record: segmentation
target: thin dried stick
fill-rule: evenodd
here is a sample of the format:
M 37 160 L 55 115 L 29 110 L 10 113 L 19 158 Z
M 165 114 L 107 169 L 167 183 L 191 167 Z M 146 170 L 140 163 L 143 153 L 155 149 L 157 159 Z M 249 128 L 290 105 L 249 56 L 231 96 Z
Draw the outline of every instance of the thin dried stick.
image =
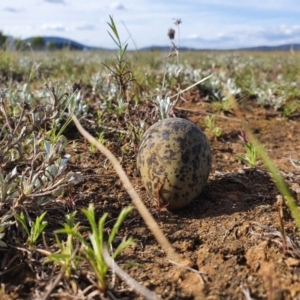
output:
M 117 275 L 120 278 L 128 285 L 141 295 L 145 298 L 143 299 L 152 300 L 157 300 L 159 299 L 156 295 L 146 288 L 138 283 L 138 282 L 126 273 L 125 271 L 120 268 L 110 256 L 106 245 L 103 245 L 102 251 L 103 257 L 106 263 Z
M 183 93 L 194 87 L 208 79 L 212 77 L 214 75 L 212 74 L 202 79 L 195 83 L 183 90 L 178 93 L 171 96 L 170 99 L 174 98 Z
M 287 247 L 286 234 L 284 226 L 283 206 L 284 201 L 282 196 L 280 195 L 278 195 L 277 198 L 277 202 L 276 204 L 278 212 L 279 226 L 282 239 L 282 246 L 284 253 L 288 250 Z
M 300 258 L 300 251 L 299 247 L 290 237 L 286 235 L 285 238 L 286 245 L 289 252 L 294 257 Z M 267 226 L 255 221 L 253 221 L 250 223 L 258 226 L 264 230 L 268 231 L 266 233 L 264 232 L 265 235 L 269 235 L 281 238 L 282 240 L 282 233 L 279 231 L 271 227 Z M 275 239 L 274 242 L 277 242 Z
M 251 298 L 250 290 L 247 288 L 245 288 L 241 287 L 241 290 L 244 295 L 246 300 L 253 300 L 255 299 Z
M 168 258 L 178 261 L 181 261 L 178 255 L 168 240 L 165 236 L 155 220 L 144 204 L 135 190 L 128 177 L 121 166 L 119 162 L 113 154 L 104 146 L 100 143 L 82 127 L 75 115 L 72 115 L 72 118 L 76 126 L 79 131 L 89 142 L 93 144 L 110 160 L 125 188 L 131 198 L 133 203 L 137 209 L 144 220 L 149 229 L 155 237 L 158 242 L 166 253 Z
M 49 297 L 51 293 L 58 284 L 61 279 L 62 278 L 64 273 L 62 272 L 64 271 L 60 272 L 52 282 L 48 284 L 48 286 L 46 288 L 47 291 L 45 293 L 40 299 L 43 300 L 47 300 Z
M 289 158 L 290 163 L 298 170 L 300 170 L 300 166 L 295 163 L 295 162 L 299 163 L 299 161 Z
M 198 271 L 190 267 L 189 267 L 182 265 L 179 264 L 174 261 L 170 260 L 168 260 L 170 263 L 182 268 L 185 268 L 183 269 L 188 270 L 196 274 L 199 279 L 200 283 L 204 285 L 205 283 L 202 277 L 203 273 L 205 275 L 207 275 L 207 273 L 202 271 Z

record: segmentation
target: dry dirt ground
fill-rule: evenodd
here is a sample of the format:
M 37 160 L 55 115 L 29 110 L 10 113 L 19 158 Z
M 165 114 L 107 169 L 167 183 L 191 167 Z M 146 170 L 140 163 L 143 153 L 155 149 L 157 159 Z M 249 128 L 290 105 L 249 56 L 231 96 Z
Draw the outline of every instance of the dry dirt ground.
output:
M 222 127 L 222 136 L 216 139 L 208 133 L 213 156 L 213 168 L 209 179 L 201 195 L 185 208 L 177 211 L 162 210 L 158 212 L 142 185 L 136 170 L 136 161 L 134 155 L 119 157 L 122 165 L 143 200 L 153 214 L 159 225 L 181 258 L 189 261 L 189 267 L 199 271 L 197 280 L 187 271 L 174 265 L 170 262 L 136 210 L 131 213 L 118 235 L 120 239 L 132 235 L 137 245 L 127 249 L 117 258 L 117 263 L 139 282 L 164 299 L 300 299 L 300 235 L 287 207 L 283 205 L 284 224 L 287 246 L 284 247 L 280 236 L 277 198 L 279 194 L 267 170 L 261 165 L 254 169 L 250 169 L 235 158 L 245 152 L 239 136 L 241 127 L 232 114 L 226 116 L 230 118 L 217 118 L 217 126 Z M 92 202 L 98 217 L 107 212 L 109 220 L 114 220 L 125 206 L 130 205 L 131 201 L 110 163 L 99 152 L 91 153 L 79 135 L 74 134 L 78 146 L 69 146 L 69 152 L 72 156 L 70 169 L 83 172 L 85 180 L 73 190 L 71 196 L 76 196 L 75 207 L 70 206 L 69 196 L 62 199 L 63 206 L 54 206 L 47 214 L 48 225 L 46 234 L 50 245 L 53 238 L 51 232 L 59 226 L 68 212 L 85 208 Z M 250 101 L 242 103 L 241 109 L 245 118 L 285 178 L 298 204 L 300 200 L 300 167 L 291 164 L 289 159 L 300 160 L 300 130 L 299 117 L 289 120 L 283 118 L 271 108 L 257 107 Z M 32 268 L 40 253 L 30 255 L 21 251 L 15 259 L 21 267 L 2 278 L 8 291 L 15 291 L 18 299 L 32 299 L 37 288 L 41 293 L 49 286 L 50 279 L 54 278 L 55 270 Z M 174 110 L 177 114 L 195 122 L 204 116 L 198 112 L 211 111 L 209 104 L 205 104 L 195 97 L 190 100 L 177 105 L 187 110 Z M 110 273 L 109 289 L 116 299 L 142 299 L 117 278 L 112 282 Z M 52 299 L 77 299 L 69 283 L 63 280 L 54 288 Z M 83 266 L 81 275 L 73 280 L 82 289 L 89 285 L 87 266 Z M 108 222 L 108 229 L 114 222 Z

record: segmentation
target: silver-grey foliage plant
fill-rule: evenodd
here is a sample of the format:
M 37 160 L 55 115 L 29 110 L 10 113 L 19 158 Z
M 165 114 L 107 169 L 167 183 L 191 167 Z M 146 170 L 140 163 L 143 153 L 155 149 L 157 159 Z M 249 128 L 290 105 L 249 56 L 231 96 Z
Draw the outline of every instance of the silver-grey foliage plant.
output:
M 11 210 L 27 202 L 33 201 L 38 205 L 44 205 L 54 200 L 63 193 L 66 187 L 81 182 L 83 178 L 80 172 L 67 172 L 67 164 L 71 156 L 66 153 L 67 140 L 62 134 L 66 126 L 70 123 L 69 112 L 74 112 L 78 115 L 83 114 L 85 107 L 77 104 L 81 101 L 79 92 L 70 93 L 65 89 L 58 88 L 51 85 L 46 85 L 42 100 L 33 96 L 23 95 L 29 93 L 24 86 L 21 92 L 22 98 L 16 101 L 18 94 L 4 90 L 0 90 L 0 208 L 6 206 Z M 4 230 L 8 214 L 1 217 L 0 222 L 0 241 L 4 234 Z

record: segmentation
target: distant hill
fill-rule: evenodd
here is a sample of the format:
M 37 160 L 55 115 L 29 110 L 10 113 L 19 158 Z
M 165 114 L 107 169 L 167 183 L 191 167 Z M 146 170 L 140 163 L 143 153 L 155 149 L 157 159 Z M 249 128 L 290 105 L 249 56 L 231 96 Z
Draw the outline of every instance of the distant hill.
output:
M 77 42 L 70 39 L 58 37 L 49 36 L 51 37 L 46 36 L 42 36 L 43 39 L 45 43 L 45 45 L 49 45 L 51 43 L 55 44 L 57 49 L 68 48 L 72 50 L 83 50 L 87 51 L 96 50 L 108 50 L 108 49 L 97 47 L 87 46 Z M 24 42 L 29 43 L 30 43 L 33 38 L 35 38 L 36 37 L 31 37 L 23 40 Z
M 265 46 L 251 47 L 238 49 L 238 50 L 253 51 L 291 51 L 289 50 L 299 51 L 300 49 L 300 44 L 284 44 L 286 45 L 272 46 Z
M 169 46 L 150 46 L 148 47 L 144 47 L 139 49 L 139 51 L 168 51 L 172 48 Z M 207 49 L 200 49 L 185 47 L 180 47 L 180 51 L 204 51 Z
M 184 52 L 185 51 L 290 51 L 292 48 L 295 52 L 300 50 L 300 44 L 284 44 L 286 45 L 272 46 L 262 46 L 242 48 L 230 49 L 225 50 L 219 49 L 212 49 L 207 48 L 205 49 L 201 49 L 185 47 L 180 47 L 180 51 Z M 58 37 L 52 37 L 42 36 L 46 45 L 53 43 L 55 44 L 57 49 L 61 49 L 67 47 L 72 50 L 78 50 L 91 51 L 96 50 L 111 51 L 112 49 L 103 48 L 99 47 L 95 47 L 84 45 L 70 39 Z M 157 46 L 153 46 L 145 47 L 139 49 L 139 51 L 169 51 L 171 46 Z M 34 37 L 29 38 L 22 40 L 29 44 Z
M 218 49 L 208 48 L 204 49 L 204 48 L 201 49 L 184 47 L 180 47 L 180 51 L 182 52 L 187 51 L 259 51 L 288 51 L 292 50 L 296 51 L 300 51 L 300 44 L 284 44 L 286 45 L 272 46 L 263 46 L 251 47 L 243 48 L 223 49 Z M 169 51 L 171 47 L 163 46 L 149 46 L 151 47 L 145 47 L 138 50 L 142 51 Z

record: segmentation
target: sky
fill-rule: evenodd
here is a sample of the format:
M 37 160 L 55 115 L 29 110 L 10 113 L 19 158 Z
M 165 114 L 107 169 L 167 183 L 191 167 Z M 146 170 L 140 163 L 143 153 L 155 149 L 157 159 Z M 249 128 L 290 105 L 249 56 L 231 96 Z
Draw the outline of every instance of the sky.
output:
M 108 34 L 109 27 L 107 23 L 111 14 L 116 24 L 122 41 L 128 44 L 128 49 L 140 48 L 150 46 L 167 46 L 171 44 L 167 34 L 170 28 L 176 29 L 175 40 L 175 45 L 203 49 L 209 48 L 220 49 L 228 49 L 266 45 L 279 45 L 289 43 L 300 43 L 300 9 L 299 0 L 253 0 L 249 1 L 233 0 L 110 0 L 0 0 L 0 29 L 3 34 L 21 38 L 26 38 L 34 36 L 55 36 L 68 38 L 86 45 L 108 48 L 115 48 L 115 44 Z M 174 23 L 177 18 L 183 22 L 177 27 Z

